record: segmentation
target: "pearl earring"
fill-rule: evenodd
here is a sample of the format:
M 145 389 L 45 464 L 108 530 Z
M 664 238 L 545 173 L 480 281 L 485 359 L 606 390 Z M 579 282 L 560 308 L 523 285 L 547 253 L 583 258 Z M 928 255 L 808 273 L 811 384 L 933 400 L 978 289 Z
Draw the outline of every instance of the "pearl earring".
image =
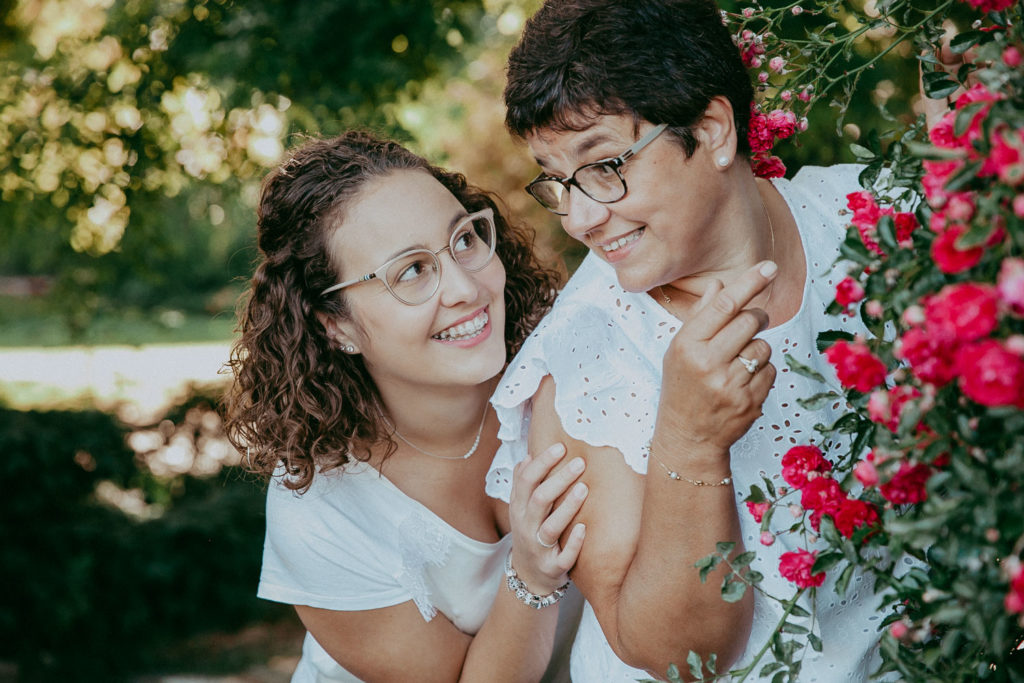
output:
M 342 347 L 342 349 L 345 353 L 349 354 L 353 354 L 356 352 L 356 348 L 352 345 L 351 344 L 347 344 Z
M 729 165 L 730 161 L 727 156 L 720 156 L 717 160 L 718 165 L 724 168 Z

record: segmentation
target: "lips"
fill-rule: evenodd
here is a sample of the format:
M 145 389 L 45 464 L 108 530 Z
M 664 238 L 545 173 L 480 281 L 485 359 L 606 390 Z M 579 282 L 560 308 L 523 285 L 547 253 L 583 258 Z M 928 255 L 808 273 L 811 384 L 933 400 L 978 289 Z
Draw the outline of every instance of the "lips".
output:
M 486 327 L 489 321 L 489 316 L 486 309 L 482 309 L 477 315 L 470 319 L 452 326 L 443 330 L 437 334 L 433 335 L 433 338 L 442 341 L 462 341 L 472 339 L 480 335 Z

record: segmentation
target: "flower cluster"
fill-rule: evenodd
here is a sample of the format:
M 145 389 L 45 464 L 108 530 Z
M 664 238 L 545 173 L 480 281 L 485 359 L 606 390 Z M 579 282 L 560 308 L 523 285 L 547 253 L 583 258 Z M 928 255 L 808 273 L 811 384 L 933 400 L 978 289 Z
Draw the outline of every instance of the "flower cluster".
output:
M 1007 0 L 941 0 L 911 23 L 911 3 L 892 0 L 858 29 L 828 40 L 822 31 L 786 46 L 777 37 L 780 24 L 802 6 L 813 17 L 829 10 L 823 2 L 766 9 L 758 5 L 735 14 L 735 41 L 763 96 L 752 120 L 749 139 L 755 158 L 797 129 L 810 104 L 841 88 L 847 97 L 871 60 L 835 75 L 828 69 L 869 30 L 888 29 L 892 46 L 910 37 L 933 48 L 922 57 L 924 95 L 951 105 L 927 127 L 923 118 L 869 149 L 853 146 L 863 164 L 862 190 L 847 195 L 848 232 L 841 251 L 849 273 L 837 283 L 829 313 L 860 317 L 870 332 L 864 336 L 833 330 L 820 333 L 817 345 L 836 374 L 833 381 L 787 357 L 789 369 L 827 386 L 799 403 L 806 408 L 833 403 L 847 410 L 831 425 L 817 425 L 820 435 L 791 448 L 780 461 L 785 487 L 775 487 L 768 476 L 746 496 L 747 511 L 761 526 L 761 544 L 772 545 L 781 534 L 798 534 L 803 540 L 781 556 L 777 571 L 795 586 L 792 599 L 766 595 L 796 615 L 798 597 L 831 587 L 843 595 L 855 575 L 870 575 L 881 598 L 883 672 L 898 672 L 904 680 L 1014 680 L 1024 649 L 1024 76 L 1024 8 Z M 744 679 L 758 671 L 795 680 L 801 667 L 793 652 L 822 651 L 818 638 L 784 617 L 763 652 L 775 660 L 730 673 Z M 964 4 L 990 13 L 948 46 L 957 54 L 970 53 L 976 62 L 950 74 L 936 55 L 948 15 Z M 746 554 L 726 581 L 759 582 L 741 575 Z M 894 571 L 901 555 L 913 558 L 912 569 Z M 789 648 L 784 634 L 801 634 Z
M 806 120 L 798 120 L 794 112 L 776 108 L 766 114 L 762 113 L 758 105 L 752 107 L 748 136 L 752 157 L 751 161 L 755 175 L 766 178 L 781 177 L 785 172 L 785 165 L 777 156 L 771 155 L 770 151 L 777 141 L 791 137 L 798 131 L 806 128 Z

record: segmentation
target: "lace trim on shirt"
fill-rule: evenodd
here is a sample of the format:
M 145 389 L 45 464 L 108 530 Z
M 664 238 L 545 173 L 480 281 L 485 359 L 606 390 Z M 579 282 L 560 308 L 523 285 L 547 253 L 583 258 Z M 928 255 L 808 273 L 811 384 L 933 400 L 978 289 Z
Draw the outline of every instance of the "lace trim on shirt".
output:
M 396 580 L 409 592 L 424 619 L 429 622 L 438 612 L 431 599 L 431 592 L 427 585 L 424 570 L 428 565 L 441 566 L 446 562 L 450 551 L 450 539 L 445 530 L 438 522 L 416 514 L 411 514 L 403 520 L 398 529 L 402 560 L 402 570 Z

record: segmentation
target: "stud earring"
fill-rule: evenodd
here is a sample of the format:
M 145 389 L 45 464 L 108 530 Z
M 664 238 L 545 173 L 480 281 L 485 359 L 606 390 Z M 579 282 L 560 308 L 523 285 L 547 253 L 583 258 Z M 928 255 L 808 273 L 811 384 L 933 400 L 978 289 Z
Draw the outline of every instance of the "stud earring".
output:
M 718 165 L 723 168 L 729 165 L 730 159 L 726 156 L 720 156 L 717 160 Z
M 346 353 L 348 354 L 352 354 L 356 353 L 356 349 L 353 345 L 349 344 L 347 344 L 342 346 L 342 350 Z

